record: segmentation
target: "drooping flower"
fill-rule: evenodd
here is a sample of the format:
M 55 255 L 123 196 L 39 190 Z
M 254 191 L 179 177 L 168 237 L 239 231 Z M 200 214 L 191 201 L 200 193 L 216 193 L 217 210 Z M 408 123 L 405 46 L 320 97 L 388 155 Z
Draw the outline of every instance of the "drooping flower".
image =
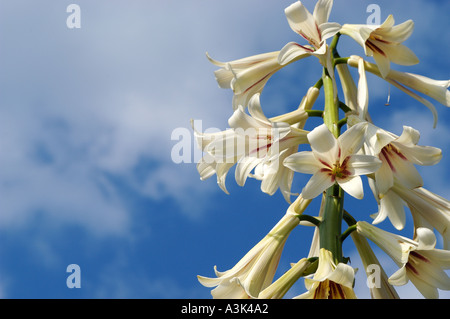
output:
M 337 139 L 333 135 L 324 124 L 317 127 L 307 135 L 312 151 L 299 152 L 290 156 L 284 160 L 284 165 L 293 170 L 299 172 L 313 175 L 302 191 L 303 198 L 314 198 L 337 182 L 347 193 L 360 200 L 363 196 L 363 190 L 362 181 L 360 175 L 370 174 L 376 171 L 381 165 L 381 161 L 373 156 L 355 154 L 362 146 L 366 123 L 359 123 L 349 129 Z
M 398 225 L 398 220 L 404 221 L 405 217 L 404 207 L 408 207 L 413 217 L 415 228 L 426 226 L 436 229 L 442 235 L 444 249 L 450 249 L 450 231 L 447 230 L 450 223 L 450 202 L 446 199 L 422 187 L 414 189 L 409 189 L 401 185 L 395 184 L 387 194 L 380 199 L 380 212 L 383 216 L 379 217 L 379 221 L 383 220 L 387 215 L 394 225 Z M 401 227 L 396 228 L 401 229 Z
M 394 285 L 404 285 L 410 280 L 425 298 L 438 298 L 438 289 L 450 290 L 450 279 L 444 271 L 446 269 L 450 269 L 450 251 L 435 248 L 436 242 L 436 238 L 434 234 L 430 229 L 421 227 L 415 230 L 415 241 L 402 236 L 396 235 L 380 229 L 360 220 L 357 224 L 357 231 L 372 241 L 389 255 L 400 268 L 389 278 L 389 282 Z
M 410 37 L 413 31 L 414 25 L 413 21 L 409 20 L 394 27 L 395 21 L 391 14 L 382 25 L 362 25 L 344 24 L 339 33 L 345 34 L 351 37 L 364 48 L 365 54 L 373 57 L 377 64 L 381 74 L 384 78 L 389 74 L 390 68 L 390 62 L 402 65 L 413 65 L 419 62 L 418 58 L 409 48 L 402 44 L 406 40 Z
M 448 89 L 450 86 L 450 80 L 435 80 L 421 75 L 405 72 L 396 71 L 391 69 L 387 75 L 383 77 L 379 66 L 363 60 L 361 57 L 352 55 L 348 60 L 348 65 L 359 68 L 362 60 L 364 69 L 369 72 L 383 78 L 389 83 L 398 88 L 429 108 L 433 115 L 434 119 L 434 125 L 436 127 L 438 115 L 436 109 L 432 103 L 421 96 L 414 91 L 424 94 L 444 105 L 450 108 L 450 92 Z
M 303 258 L 296 263 L 285 273 L 278 279 L 273 283 L 262 291 L 257 298 L 261 299 L 281 299 L 288 291 L 298 279 L 302 276 L 305 271 L 311 264 L 307 258 Z
M 316 5 L 312 15 L 300 1 L 295 2 L 285 9 L 285 13 L 289 24 L 292 30 L 304 38 L 309 43 L 306 45 L 302 45 L 295 42 L 288 43 L 280 52 L 279 58 L 280 64 L 284 65 L 298 59 L 306 54 L 318 56 L 322 63 L 326 63 L 323 58 L 327 52 L 326 40 L 339 32 L 340 26 L 338 23 L 332 23 L 328 22 L 329 17 L 333 4 L 333 0 L 319 0 Z
M 198 163 L 197 168 L 202 179 L 207 179 L 216 173 L 218 183 L 222 190 L 227 193 L 225 182 L 229 169 L 236 163 L 235 178 L 238 185 L 243 186 L 249 176 L 254 177 L 262 181 L 262 191 L 272 195 L 279 187 L 288 202 L 292 180 L 290 170 L 282 165 L 283 159 L 297 150 L 299 144 L 307 143 L 306 132 L 283 122 L 272 122 L 263 114 L 260 103 L 259 94 L 255 94 L 250 101 L 248 109 L 249 114 L 245 113 L 244 109 L 241 105 L 229 119 L 230 129 L 222 132 L 214 133 L 205 133 L 195 132 L 198 145 L 206 154 Z M 250 173 L 254 170 L 255 174 Z
M 368 276 L 367 281 L 367 285 L 369 288 L 372 299 L 400 299 L 396 291 L 392 285 L 388 282 L 388 277 L 375 254 L 371 247 L 366 238 L 361 235 L 357 232 L 352 232 L 351 236 L 361 258 L 361 260 Z M 372 277 L 371 271 L 376 271 Z
M 261 292 L 272 283 L 284 245 L 288 237 L 294 228 L 299 225 L 300 220 L 297 213 L 292 213 L 293 210 L 289 210 L 283 217 L 264 238 L 245 255 L 234 267 L 227 271 L 223 272 L 218 272 L 215 266 L 215 271 L 217 278 L 210 278 L 198 276 L 200 283 L 207 287 L 217 287 L 212 290 L 212 296 L 217 299 L 234 299 L 257 298 Z M 310 201 L 304 199 L 300 196 L 293 205 L 306 209 Z
M 263 91 L 265 85 L 274 73 L 275 73 L 285 66 L 278 63 L 279 50 L 274 52 L 264 53 L 249 57 L 228 62 L 220 62 L 213 59 L 207 54 L 208 59 L 215 65 L 221 67 L 215 73 L 216 79 L 220 87 L 230 89 L 234 92 L 232 104 L 235 111 L 240 105 L 246 108 L 252 96 Z M 310 55 L 306 53 L 296 57 L 294 61 Z
M 354 269 L 350 266 L 343 263 L 335 264 L 333 260 L 333 256 L 331 252 L 323 248 L 321 248 L 319 252 L 319 260 L 318 267 L 312 278 L 305 278 L 305 285 L 308 291 L 305 293 L 294 298 L 297 299 L 356 299 L 356 296 L 352 287 L 355 275 Z

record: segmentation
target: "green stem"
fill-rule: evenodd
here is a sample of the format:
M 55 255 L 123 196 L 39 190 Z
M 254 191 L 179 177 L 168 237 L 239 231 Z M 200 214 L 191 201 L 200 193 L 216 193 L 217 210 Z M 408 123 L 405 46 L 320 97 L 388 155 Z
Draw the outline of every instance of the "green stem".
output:
M 352 112 L 352 111 L 344 102 L 340 101 L 339 102 L 339 108 L 345 112 L 345 113 Z
M 340 237 L 341 243 L 354 231 L 357 229 L 357 225 L 355 225 L 357 224 L 353 225 L 347 228 L 346 231 L 344 231 Z
M 333 61 L 333 66 L 335 66 L 339 64 L 347 64 L 347 63 L 349 59 L 349 57 L 343 57 L 345 58 L 338 57 L 340 58 L 335 58 Z
M 347 124 L 347 122 L 348 118 L 346 117 L 342 119 L 338 122 L 338 125 L 339 131 L 341 130 L 342 126 L 345 126 L 343 125 Z
M 300 221 L 307 221 L 315 225 L 315 226 L 319 226 L 321 222 L 320 220 L 312 216 L 303 214 L 301 215 L 298 216 L 298 217 Z
M 323 80 L 321 77 L 316 83 L 314 86 L 316 88 L 320 90 L 323 85 Z
M 305 110 L 305 111 L 308 115 L 310 117 L 323 117 L 323 111 L 319 110 Z
M 333 38 L 332 42 L 330 44 L 329 48 L 334 56 L 338 56 L 337 49 L 337 45 L 341 34 L 339 33 L 337 33 Z
M 341 233 L 343 214 L 343 207 L 344 193 L 339 185 L 335 184 L 326 191 L 326 195 L 323 219 L 319 227 L 320 247 L 324 248 L 332 253 L 336 264 L 343 261 L 343 257 L 341 237 Z
M 336 103 L 332 78 L 329 75 L 326 69 L 324 69 L 323 80 L 325 99 L 324 122 L 332 134 L 337 138 L 339 135 L 338 123 L 339 119 L 339 110 Z

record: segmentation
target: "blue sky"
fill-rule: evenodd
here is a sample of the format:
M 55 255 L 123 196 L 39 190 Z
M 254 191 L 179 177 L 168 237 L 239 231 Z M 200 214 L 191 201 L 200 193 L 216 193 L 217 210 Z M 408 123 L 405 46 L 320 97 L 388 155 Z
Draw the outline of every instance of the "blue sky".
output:
M 243 187 L 237 186 L 231 173 L 226 183 L 231 195 L 224 194 L 212 179 L 201 182 L 194 164 L 173 163 L 170 150 L 176 143 L 170 136 L 176 128 L 190 128 L 189 119 L 202 120 L 203 128 L 227 129 L 227 120 L 232 113 L 231 92 L 217 88 L 213 73 L 216 68 L 206 60 L 205 51 L 218 60 L 226 61 L 280 49 L 289 41 L 302 41 L 288 26 L 283 10 L 294 1 L 221 1 L 192 0 L 180 2 L 152 0 L 0 1 L 0 168 L 0 298 L 210 298 L 210 290 L 197 283 L 196 275 L 212 276 L 214 264 L 221 270 L 229 269 L 272 228 L 285 212 L 287 205 L 279 193 L 269 196 L 260 192 L 258 182 L 251 180 Z M 408 70 L 440 80 L 449 79 L 449 2 L 412 0 L 405 6 L 405 1 L 383 1 L 340 0 L 336 2 L 330 20 L 342 23 L 366 23 L 366 7 L 373 2 L 380 6 L 382 22 L 391 12 L 399 23 L 413 18 L 416 30 L 406 44 L 419 56 L 421 63 Z M 391 89 L 391 107 L 384 106 L 389 86 L 377 78 L 369 76 L 371 114 L 377 124 L 398 134 L 405 123 L 422 131 L 421 144 L 441 147 L 445 156 L 439 165 L 424 170 L 425 187 L 448 198 L 450 194 L 448 164 L 450 110 L 435 102 L 440 117 L 437 129 L 433 130 L 431 113 L 422 105 L 395 89 Z M 300 61 L 276 74 L 264 90 L 262 100 L 264 110 L 270 117 L 296 107 L 306 88 L 315 83 L 319 75 L 311 64 Z M 308 252 L 312 229 L 297 228 L 288 241 L 280 263 L 280 273 Z M 66 7 L 73 2 L 81 7 L 81 29 L 68 29 Z M 77 263 L 81 269 L 81 288 L 68 289 L 66 266 Z M 349 209 L 357 210 L 374 204 L 366 186 L 366 202 L 348 200 Z M 362 49 L 349 40 L 342 40 L 341 46 L 348 45 L 350 54 L 363 54 Z M 420 297 L 410 285 L 399 289 L 412 297 Z M 347 253 L 357 268 L 358 258 L 350 244 Z M 299 192 L 307 177 L 298 177 L 293 185 Z M 304 292 L 300 282 L 288 296 Z M 362 298 L 369 295 L 362 285 L 356 288 Z M 316 1 L 308 0 L 304 4 L 312 10 Z M 342 46 L 341 56 L 348 50 Z

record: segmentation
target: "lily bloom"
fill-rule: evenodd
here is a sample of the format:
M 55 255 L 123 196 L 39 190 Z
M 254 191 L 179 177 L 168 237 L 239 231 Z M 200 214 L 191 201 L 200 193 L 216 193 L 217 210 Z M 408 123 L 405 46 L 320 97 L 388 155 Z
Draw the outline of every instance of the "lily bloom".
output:
M 302 191 L 303 198 L 314 198 L 333 185 L 337 183 L 348 193 L 352 196 L 359 199 L 363 198 L 363 187 L 360 175 L 364 175 L 374 173 L 381 165 L 381 161 L 373 156 L 356 154 L 362 145 L 366 127 L 366 123 L 360 123 L 353 126 L 336 139 L 324 123 L 317 127 L 307 135 L 312 151 L 299 152 L 290 156 L 284 160 L 284 165 L 293 170 L 299 172 L 313 175 Z
M 214 72 L 217 81 L 220 88 L 232 89 L 234 93 L 232 103 L 234 111 L 241 105 L 246 108 L 252 96 L 263 91 L 265 85 L 274 73 L 278 71 L 286 65 L 279 64 L 278 59 L 279 51 L 275 51 L 256 55 L 228 62 L 220 62 L 213 59 L 208 55 L 207 56 L 211 63 L 221 68 Z M 293 62 L 302 58 L 309 56 L 309 53 L 297 56 L 295 60 L 289 62 Z
M 422 227 L 418 228 L 415 233 L 415 241 L 408 238 L 390 233 L 364 222 L 359 221 L 357 224 L 357 231 L 375 243 L 389 255 L 400 268 L 389 279 L 390 283 L 397 286 L 406 284 L 410 280 L 425 298 L 438 298 L 438 289 L 450 290 L 450 279 L 444 271 L 446 269 L 450 269 L 450 251 L 437 249 L 435 248 L 436 242 L 436 238 L 434 234 L 430 229 Z
M 421 134 L 416 130 L 408 126 L 404 126 L 400 137 L 392 133 L 379 128 L 374 125 L 369 123 L 366 133 L 365 149 L 368 153 L 379 158 L 382 162 L 380 169 L 375 172 L 375 181 L 379 194 L 385 194 L 394 184 L 394 178 L 399 183 L 411 189 L 423 186 L 423 181 L 419 173 L 414 165 L 428 166 L 437 164 L 442 159 L 442 152 L 439 148 L 417 145 Z
M 302 211 L 297 214 L 290 209 L 265 237 L 244 256 L 234 267 L 229 270 L 224 272 L 220 272 L 214 267 L 217 278 L 210 278 L 198 276 L 200 283 L 207 287 L 217 287 L 212 290 L 212 296 L 216 299 L 234 299 L 257 298 L 261 292 L 271 284 L 277 268 L 280 257 L 287 239 L 293 229 L 298 226 L 300 221 L 298 217 L 308 205 L 310 201 L 302 199 L 300 196 L 294 204 L 297 208 L 302 206 Z
M 306 54 L 316 55 L 324 64 L 323 57 L 327 52 L 326 40 L 336 34 L 340 29 L 339 23 L 332 23 L 328 22 L 329 17 L 333 4 L 333 0 L 319 0 L 316 5 L 312 15 L 300 1 L 294 3 L 285 9 L 285 13 L 289 24 L 292 30 L 304 38 L 309 43 L 306 45 L 301 45 L 295 42 L 290 42 L 280 51 L 279 60 L 280 64 L 284 65 L 298 59 Z
M 414 25 L 413 21 L 409 20 L 394 27 L 395 21 L 392 15 L 389 15 L 383 24 L 378 26 L 374 25 L 362 25 L 344 24 L 339 33 L 345 34 L 351 37 L 364 48 L 365 54 L 374 58 L 384 79 L 389 73 L 390 69 L 390 62 L 402 65 L 414 65 L 420 61 L 417 57 L 409 48 L 401 43 L 410 37 L 413 31 Z
M 225 180 L 230 168 L 236 163 L 235 178 L 238 185 L 243 186 L 249 176 L 262 180 L 262 191 L 271 195 L 279 188 L 289 203 L 290 189 L 292 181 L 290 170 L 282 165 L 282 160 L 297 150 L 299 144 L 307 143 L 306 132 L 283 122 L 272 122 L 263 114 L 260 103 L 259 94 L 255 94 L 250 101 L 248 109 L 249 113 L 247 115 L 241 105 L 228 120 L 231 129 L 216 133 L 205 133 L 195 132 L 198 145 L 206 154 L 197 165 L 202 180 L 207 179 L 216 173 L 218 184 L 224 192 L 228 193 L 225 184 Z M 256 174 L 250 174 L 254 170 Z
M 380 213 L 379 221 L 383 220 L 387 215 L 391 221 L 405 220 L 404 207 L 408 207 L 413 217 L 415 227 L 427 226 L 435 229 L 440 233 L 443 238 L 443 243 L 444 249 L 450 249 L 450 233 L 447 228 L 450 222 L 450 202 L 446 199 L 422 187 L 414 189 L 409 189 L 401 185 L 395 184 L 387 194 L 380 199 Z M 403 227 L 396 227 L 400 229 Z
M 383 77 L 379 66 L 363 60 L 364 69 L 380 77 L 409 95 L 429 108 L 433 115 L 434 119 L 434 126 L 436 126 L 438 116 L 434 105 L 415 92 L 414 91 L 424 94 L 437 101 L 445 106 L 450 107 L 450 92 L 448 89 L 450 86 L 450 80 L 435 80 L 421 75 L 405 72 L 396 71 L 391 69 L 387 75 Z M 353 67 L 360 67 L 362 58 L 352 55 L 348 60 L 347 64 Z
M 318 267 L 312 278 L 305 278 L 305 286 L 309 290 L 305 293 L 294 298 L 297 299 L 356 299 L 356 296 L 352 287 L 355 275 L 354 269 L 350 266 L 341 262 L 337 265 L 334 263 L 332 253 L 322 247 L 319 252 L 319 258 Z

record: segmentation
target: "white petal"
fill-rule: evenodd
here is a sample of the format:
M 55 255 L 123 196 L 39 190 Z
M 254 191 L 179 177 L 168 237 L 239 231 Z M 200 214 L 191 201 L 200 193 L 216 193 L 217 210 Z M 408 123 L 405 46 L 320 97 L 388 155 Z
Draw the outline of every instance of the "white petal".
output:
M 350 128 L 340 136 L 339 136 L 338 140 L 340 145 L 342 154 L 341 155 L 341 160 L 345 159 L 348 156 L 356 153 L 361 147 L 364 141 L 364 134 L 367 127 L 366 122 L 362 122 L 355 125 Z
M 414 165 L 410 162 L 399 157 L 394 155 L 395 156 L 390 156 L 391 165 L 394 172 L 394 176 L 398 179 L 400 183 L 407 187 L 411 189 L 423 186 L 423 181 L 421 176 Z
M 382 194 L 386 194 L 390 188 L 394 185 L 394 176 L 392 171 L 387 162 L 383 161 L 382 165 L 381 166 L 375 173 L 375 179 L 376 185 L 378 192 Z
M 377 30 L 377 33 L 381 35 L 385 41 L 394 42 L 400 43 L 406 41 L 411 35 L 413 31 L 414 27 L 414 23 L 412 20 L 408 20 L 396 26 L 392 26 L 391 28 L 385 30 L 381 29 Z
M 283 164 L 287 167 L 294 171 L 306 174 L 313 174 L 317 172 L 322 166 L 320 162 L 318 162 L 316 158 L 312 152 L 305 151 L 303 152 L 299 152 L 295 154 L 289 156 L 284 160 Z
M 271 126 L 267 125 L 262 125 L 261 122 L 253 118 L 249 115 L 245 113 L 244 108 L 244 107 L 240 105 L 235 111 L 231 117 L 229 118 L 228 123 L 231 128 L 238 129 L 246 130 L 249 129 L 253 129 L 261 127 L 265 127 L 269 128 Z
M 375 172 L 382 166 L 382 162 L 377 158 L 373 156 L 369 155 L 352 155 L 347 163 L 349 169 L 353 175 L 367 175 Z
M 348 177 L 345 179 L 337 179 L 337 183 L 342 187 L 342 189 L 350 195 L 358 199 L 362 199 L 364 195 L 363 188 L 362 179 L 358 176 L 350 176 L 352 177 Z
M 334 271 L 328 278 L 330 280 L 334 282 L 342 285 L 349 288 L 352 288 L 355 277 L 355 273 L 354 269 L 350 266 L 346 264 L 342 263 L 339 263 Z
M 385 79 L 388 75 L 390 71 L 390 61 L 388 57 L 384 53 L 374 52 L 373 55 L 374 60 L 375 60 L 380 72 L 381 76 Z
M 395 44 L 397 45 L 390 44 L 386 44 L 379 41 L 374 41 L 375 45 L 380 49 L 381 49 L 391 62 L 401 65 L 409 66 L 414 65 L 419 63 L 419 59 L 412 50 L 402 44 Z
M 311 145 L 312 150 L 319 159 L 325 161 L 326 163 L 330 163 L 334 164 L 338 157 L 339 151 L 339 146 L 337 140 L 334 136 L 329 130 L 325 124 L 322 124 L 310 132 L 307 137 Z
M 237 163 L 235 171 L 235 177 L 236 181 L 239 186 L 244 186 L 245 183 L 247 178 L 252 170 L 253 170 L 255 166 L 262 162 L 264 160 L 254 157 L 244 157 Z
M 417 238 L 414 239 L 418 241 L 419 245 L 417 249 L 420 250 L 430 250 L 435 248 L 436 242 L 436 237 L 433 232 L 433 231 L 427 228 L 421 227 L 416 229 L 416 234 Z
M 297 1 L 285 9 L 285 13 L 289 24 L 292 30 L 297 33 L 306 38 L 310 43 L 310 40 L 316 41 L 318 45 L 320 41 L 320 35 L 318 30 L 318 26 L 315 19 L 311 13 L 306 9 L 300 1 Z
M 302 197 L 305 199 L 312 199 L 320 195 L 324 191 L 333 185 L 334 183 L 331 179 L 331 177 L 327 174 L 319 171 L 311 177 L 311 178 L 303 189 L 302 192 Z
M 310 56 L 313 50 L 307 46 L 303 46 L 297 43 L 293 42 L 290 42 L 284 46 L 280 51 L 278 58 L 278 63 L 283 66 L 306 57 Z
M 319 26 L 322 36 L 322 40 L 325 40 L 334 36 L 341 30 L 341 25 L 337 23 L 331 22 L 326 22 L 328 23 L 323 23 Z
M 392 224 L 396 229 L 401 230 L 404 228 L 406 220 L 404 209 L 405 203 L 394 191 L 390 191 L 382 197 L 380 201 L 380 220 L 375 220 L 374 223 L 382 221 L 381 216 L 388 217 Z
M 391 285 L 400 286 L 407 284 L 409 280 L 407 276 L 406 269 L 406 267 L 404 266 L 397 271 L 389 278 L 389 282 Z
M 333 0 L 319 0 L 316 5 L 313 14 L 313 16 L 318 25 L 328 22 L 329 16 L 330 15 L 333 4 Z

